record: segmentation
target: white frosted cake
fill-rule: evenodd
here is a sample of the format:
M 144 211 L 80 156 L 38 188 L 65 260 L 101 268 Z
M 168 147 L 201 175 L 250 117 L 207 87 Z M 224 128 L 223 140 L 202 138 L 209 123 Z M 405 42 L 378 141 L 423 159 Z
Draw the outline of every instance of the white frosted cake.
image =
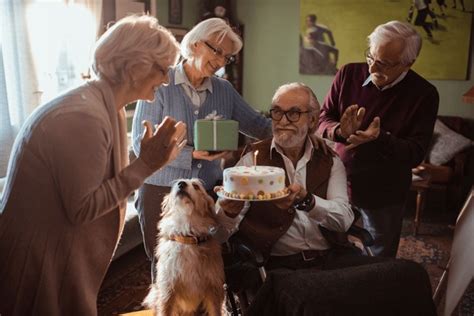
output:
M 285 171 L 281 168 L 269 166 L 238 166 L 225 169 L 223 175 L 223 194 L 228 197 L 233 198 L 253 200 L 266 200 L 276 198 L 286 194 L 285 181 Z

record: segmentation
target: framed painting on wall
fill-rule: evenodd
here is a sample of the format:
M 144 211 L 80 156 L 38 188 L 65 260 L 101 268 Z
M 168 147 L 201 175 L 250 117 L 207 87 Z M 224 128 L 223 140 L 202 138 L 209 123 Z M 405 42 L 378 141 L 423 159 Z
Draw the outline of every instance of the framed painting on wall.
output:
M 169 0 L 168 17 L 168 23 L 173 24 L 181 24 L 182 22 L 182 0 Z
M 300 73 L 306 74 L 332 75 L 345 64 L 353 62 L 365 62 L 364 53 L 368 46 L 367 37 L 376 26 L 392 20 L 397 20 L 411 23 L 421 36 L 423 42 L 420 54 L 412 68 L 426 79 L 467 80 L 469 65 L 472 11 L 474 0 L 464 0 L 464 6 L 453 7 L 444 5 L 445 1 L 432 1 L 424 15 L 419 13 L 411 0 L 386 1 L 380 0 L 352 1 L 342 0 L 300 0 L 300 26 L 299 30 L 300 46 Z M 420 1 L 425 3 L 430 1 Z

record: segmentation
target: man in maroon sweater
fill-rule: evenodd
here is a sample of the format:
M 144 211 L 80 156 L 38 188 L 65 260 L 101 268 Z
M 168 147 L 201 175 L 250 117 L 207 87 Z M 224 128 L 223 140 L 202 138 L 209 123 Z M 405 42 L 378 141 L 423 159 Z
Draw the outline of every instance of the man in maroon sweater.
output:
M 437 114 L 439 98 L 436 88 L 410 68 L 415 61 L 421 48 L 421 37 L 410 25 L 396 21 L 391 21 L 376 28 L 368 38 L 369 48 L 366 53 L 367 63 L 347 64 L 336 75 L 331 88 L 323 104 L 318 132 L 325 137 L 336 141 L 336 149 L 346 167 L 352 204 L 360 209 L 362 214 L 364 225 L 373 235 L 375 239 L 373 250 L 376 255 L 389 256 L 396 256 L 401 228 L 404 206 L 411 181 L 411 169 L 419 164 L 423 159 L 430 143 Z

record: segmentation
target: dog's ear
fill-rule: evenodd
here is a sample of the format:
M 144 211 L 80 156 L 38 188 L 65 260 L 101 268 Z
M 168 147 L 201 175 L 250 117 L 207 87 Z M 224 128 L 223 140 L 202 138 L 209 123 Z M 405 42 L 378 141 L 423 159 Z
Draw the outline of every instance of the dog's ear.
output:
M 171 193 L 168 194 L 164 196 L 161 206 L 162 210 L 162 216 L 165 216 L 169 211 L 171 207 L 171 199 L 170 197 Z

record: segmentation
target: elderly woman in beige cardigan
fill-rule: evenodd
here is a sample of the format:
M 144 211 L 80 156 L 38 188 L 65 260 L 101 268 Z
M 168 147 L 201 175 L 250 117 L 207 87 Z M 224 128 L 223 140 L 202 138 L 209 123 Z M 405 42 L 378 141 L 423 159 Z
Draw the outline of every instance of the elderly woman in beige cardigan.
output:
M 93 68 L 98 78 L 60 96 L 37 109 L 25 123 L 16 140 L 9 166 L 7 181 L 0 204 L 0 315 L 97 315 L 96 302 L 98 291 L 121 234 L 127 197 L 143 183 L 144 179 L 176 157 L 185 141 L 185 125 L 167 117 L 153 134 L 151 124 L 145 123 L 146 128 L 142 139 L 140 156 L 129 165 L 127 159 L 126 124 L 124 110 L 125 105 L 138 99 L 153 100 L 155 89 L 168 82 L 167 69 L 176 63 L 179 49 L 175 38 L 151 16 L 132 16 L 119 21 L 100 38 L 95 49 Z

